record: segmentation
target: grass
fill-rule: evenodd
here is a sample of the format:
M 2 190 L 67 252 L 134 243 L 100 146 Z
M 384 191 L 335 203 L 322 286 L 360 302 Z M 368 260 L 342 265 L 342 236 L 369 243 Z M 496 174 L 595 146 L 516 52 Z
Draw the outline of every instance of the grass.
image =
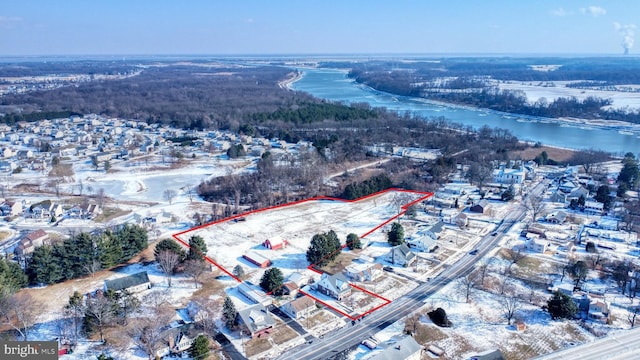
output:
M 281 321 L 277 320 L 277 323 L 274 327 L 274 331 L 270 335 L 272 340 L 277 344 L 282 344 L 297 337 L 299 335 L 293 329 L 286 325 Z
M 11 232 L 7 231 L 0 231 L 0 241 L 2 241 L 8 238 L 11 234 Z
M 512 345 L 511 344 L 511 349 L 505 350 L 507 349 L 501 349 L 502 352 L 506 360 L 524 360 L 538 355 L 534 349 L 530 345 L 523 343 L 517 343 Z
M 346 267 L 352 263 L 353 259 L 357 258 L 357 255 L 350 252 L 344 253 L 346 252 L 341 252 L 336 259 L 327 265 L 321 268 L 321 270 L 330 274 L 334 274 L 342 272 Z
M 110 207 L 105 207 L 102 212 L 102 213 L 97 216 L 94 220 L 96 222 L 108 222 L 108 221 L 121 216 L 131 213 L 131 210 L 123 210 L 118 208 Z
M 271 345 L 269 342 L 267 336 L 253 339 L 246 341 L 244 346 L 245 350 L 245 356 L 250 357 L 256 355 L 271 349 Z
M 334 316 L 324 310 L 320 310 L 306 319 L 301 320 L 300 323 L 308 329 L 311 329 L 321 324 L 327 323 L 334 320 Z
M 415 340 L 420 344 L 425 344 L 443 340 L 448 338 L 448 335 L 441 331 L 437 326 L 433 325 L 428 325 L 420 323 L 417 326 L 417 330 L 414 336 Z
M 217 275 L 215 271 L 214 272 L 208 273 L 203 274 L 200 279 L 201 284 L 199 288 L 194 292 L 193 297 L 199 297 L 197 296 L 205 297 L 209 297 L 212 295 L 224 295 L 225 285 L 221 282 L 215 279 L 216 275 Z

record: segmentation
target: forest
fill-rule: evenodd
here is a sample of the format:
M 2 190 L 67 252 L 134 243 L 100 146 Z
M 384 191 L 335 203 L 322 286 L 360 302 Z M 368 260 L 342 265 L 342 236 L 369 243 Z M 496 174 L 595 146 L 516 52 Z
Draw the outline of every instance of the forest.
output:
M 545 100 L 530 104 L 522 91 L 502 90 L 488 81 L 526 81 L 542 83 L 556 81 L 576 81 L 575 87 L 605 89 L 618 85 L 629 85 L 640 84 L 640 65 L 631 58 L 593 58 L 581 59 L 559 58 L 444 58 L 430 61 L 403 62 L 385 61 L 375 61 L 351 64 L 350 78 L 378 90 L 402 96 L 411 96 L 523 115 L 555 118 L 564 117 L 575 117 L 589 119 L 609 119 L 640 123 L 640 112 L 627 109 L 610 109 L 606 107 L 612 100 L 592 97 L 581 100 L 571 97 L 560 98 L 550 101 Z M 554 71 L 542 71 L 534 70 L 534 66 L 554 66 Z M 323 64 L 324 65 L 343 66 L 347 64 Z

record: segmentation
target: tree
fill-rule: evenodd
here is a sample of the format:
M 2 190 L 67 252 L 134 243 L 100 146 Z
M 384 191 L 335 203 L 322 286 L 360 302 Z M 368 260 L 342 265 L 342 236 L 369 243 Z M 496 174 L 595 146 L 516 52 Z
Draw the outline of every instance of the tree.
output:
M 158 254 L 165 250 L 171 251 L 179 255 L 181 262 L 185 260 L 186 256 L 186 252 L 185 252 L 183 247 L 174 240 L 167 238 L 168 239 L 163 239 L 157 243 L 154 250 L 154 254 L 157 262 Z
M 482 188 L 488 179 L 490 179 L 493 173 L 493 169 L 488 165 L 475 162 L 470 164 L 466 173 L 466 177 L 472 184 L 476 183 L 481 192 Z
M 577 288 L 581 287 L 579 286 L 581 281 L 585 280 L 588 273 L 588 267 L 585 261 L 580 260 L 571 266 L 569 274 L 574 280 L 576 289 Z
M 532 216 L 532 220 L 535 222 L 537 218 L 544 209 L 543 197 L 536 195 L 529 195 L 526 200 L 525 203 L 526 208 L 528 209 Z
M 476 288 L 478 284 L 478 280 L 477 275 L 474 271 L 458 279 L 458 287 L 461 292 L 465 298 L 465 302 L 469 302 L 472 289 Z
M 437 325 L 441 327 L 451 327 L 452 325 L 451 321 L 448 318 L 445 310 L 441 308 L 438 308 L 434 310 L 429 312 L 428 313 L 429 318 Z
M 625 183 L 629 189 L 635 189 L 635 188 L 640 180 L 640 170 L 638 166 L 638 163 L 635 157 L 632 153 L 627 153 L 622 161 L 623 167 L 621 170 L 617 179 L 619 183 Z
M 640 306 L 635 306 L 628 314 L 628 320 L 632 328 L 634 327 L 637 315 L 640 314 Z
M 74 344 L 77 343 L 78 336 L 78 332 L 80 321 L 85 315 L 85 310 L 84 299 L 83 295 L 76 290 L 70 298 L 68 302 L 65 306 L 65 311 L 71 316 L 73 324 L 74 332 Z
M 185 262 L 185 272 L 194 282 L 195 289 L 198 287 L 198 281 L 201 276 L 205 273 L 208 267 L 206 263 L 202 261 L 194 259 L 190 259 Z
M 501 296 L 499 303 L 504 315 L 507 320 L 508 325 L 511 325 L 511 321 L 516 313 L 521 307 L 520 301 L 514 296 L 507 296 Z
M 163 193 L 163 198 L 167 201 L 168 201 L 171 206 L 172 202 L 177 195 L 177 193 L 175 190 L 171 189 L 166 189 Z
M 3 300 L 0 304 L 0 318 L 2 318 L 4 324 L 9 326 L 18 332 L 24 341 L 29 341 L 29 330 L 36 323 L 41 311 L 42 305 L 27 293 L 20 292 L 0 300 Z
M 103 166 L 106 173 L 110 168 L 111 170 L 111 164 L 109 160 L 105 160 L 107 161 L 104 161 Z
M 349 248 L 353 250 L 356 249 L 361 249 L 362 245 L 360 239 L 357 234 L 353 233 L 349 233 L 351 234 L 348 234 L 346 240 L 346 244 Z
M 506 259 L 510 261 L 510 262 L 506 270 L 506 274 L 510 274 L 511 272 L 511 267 L 515 264 L 516 264 L 520 262 L 527 257 L 527 256 L 522 247 L 512 247 L 514 248 L 510 248 L 506 249 Z
M 158 350 L 159 350 L 165 337 L 166 331 L 166 326 L 169 322 L 171 317 L 171 311 L 167 309 L 158 308 L 149 316 L 136 318 L 128 330 L 129 335 L 134 341 L 138 347 L 148 355 L 149 360 L 154 359 Z
M 98 293 L 94 296 L 87 297 L 86 304 L 84 323 L 88 333 L 93 331 L 97 327 L 100 337 L 100 341 L 104 342 L 104 329 L 111 324 L 114 318 L 114 304 L 108 297 L 101 293 Z
M 190 356 L 194 359 L 205 359 L 209 354 L 209 341 L 207 337 L 203 335 L 198 335 L 194 341 L 189 351 Z
M 207 334 L 212 337 L 215 337 L 219 329 L 219 319 L 221 318 L 222 304 L 218 299 L 212 299 L 207 296 L 195 296 L 192 300 L 193 306 L 189 307 L 189 310 L 191 317 L 200 328 Z
M 624 295 L 626 290 L 627 284 L 631 278 L 629 274 L 632 269 L 631 263 L 624 261 L 616 261 L 613 265 L 612 274 L 613 278 L 617 283 L 619 287 L 622 294 Z
M 596 245 L 594 242 L 590 241 L 589 240 L 586 244 L 585 249 L 586 252 L 591 253 L 597 253 L 597 250 Z
M 224 301 L 223 305 L 222 314 L 224 322 L 228 329 L 233 330 L 237 323 L 237 311 L 234 304 L 232 300 L 227 296 Z
M 571 297 L 565 294 L 556 291 L 551 299 L 548 300 L 547 307 L 549 313 L 554 320 L 559 318 L 572 319 L 578 311 L 577 307 L 575 303 Z
M 501 194 L 501 200 L 507 202 L 513 200 L 515 196 L 515 190 L 513 184 L 510 184 L 508 188 Z
M 403 244 L 405 240 L 404 239 L 404 230 L 401 224 L 396 222 L 394 222 L 391 227 L 391 229 L 388 233 L 387 236 L 388 242 L 391 246 L 395 246 Z
M 342 247 L 336 233 L 332 230 L 328 231 L 330 232 L 313 235 L 310 246 L 306 253 L 306 257 L 310 264 L 320 266 L 324 266 L 335 259 L 339 254 Z
M 273 267 L 274 268 L 267 269 L 264 273 L 261 279 L 260 284 L 261 288 L 265 290 L 266 292 L 271 293 L 278 295 L 281 293 L 281 288 L 283 284 L 284 280 L 283 274 L 279 268 Z
M 191 237 L 189 241 L 189 248 L 186 259 L 189 260 L 195 259 L 196 260 L 203 261 L 207 253 L 207 246 L 202 237 L 196 235 Z
M 171 287 L 171 278 L 174 272 L 175 268 L 180 262 L 180 256 L 174 252 L 169 250 L 163 250 L 156 256 L 156 260 L 160 268 L 164 273 L 167 280 L 168 287 Z
M 235 276 L 239 279 L 243 279 L 245 275 L 244 268 L 240 265 L 239 264 L 234 267 L 232 272 L 234 276 Z
M 596 194 L 594 197 L 595 200 L 602 203 L 605 210 L 609 210 L 611 203 L 610 190 L 608 186 L 606 185 L 601 185 L 597 190 Z

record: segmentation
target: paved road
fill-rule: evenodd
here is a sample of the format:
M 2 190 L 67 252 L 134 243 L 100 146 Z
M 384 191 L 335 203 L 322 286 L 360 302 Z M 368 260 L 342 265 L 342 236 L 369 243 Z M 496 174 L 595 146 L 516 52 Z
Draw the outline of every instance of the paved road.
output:
M 612 335 L 596 340 L 592 342 L 569 348 L 535 358 L 535 360 L 566 360 L 570 359 L 593 360 L 599 360 L 603 359 L 612 360 L 635 359 L 640 358 L 640 331 L 640 327 L 629 330 L 622 331 Z
M 493 232 L 499 232 L 497 236 L 488 235 L 483 238 L 476 247 L 479 252 L 475 255 L 465 254 L 459 261 L 443 271 L 432 280 L 420 285 L 405 295 L 395 300 L 388 305 L 362 319 L 324 336 L 324 338 L 315 340 L 312 344 L 306 344 L 293 349 L 278 358 L 283 360 L 316 359 L 326 359 L 334 357 L 344 351 L 357 346 L 361 341 L 385 328 L 423 306 L 426 299 L 436 293 L 439 289 L 460 277 L 465 275 L 473 270 L 476 261 L 492 250 L 503 234 L 507 232 L 513 224 L 523 219 L 525 215 L 524 207 L 518 207 L 505 218 Z

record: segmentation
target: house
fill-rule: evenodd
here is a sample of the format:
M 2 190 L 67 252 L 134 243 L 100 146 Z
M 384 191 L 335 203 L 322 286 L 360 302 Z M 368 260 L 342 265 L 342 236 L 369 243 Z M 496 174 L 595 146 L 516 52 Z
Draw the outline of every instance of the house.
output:
M 417 259 L 416 255 L 410 249 L 406 244 L 402 244 L 392 248 L 385 256 L 386 261 L 387 261 L 394 265 L 398 265 L 406 267 L 411 266 Z
M 590 299 L 588 313 L 588 317 L 591 319 L 601 320 L 606 322 L 608 320 L 609 310 L 609 303 L 601 299 Z
M 143 291 L 151 288 L 151 283 L 149 279 L 147 271 L 143 271 L 137 273 L 116 279 L 104 281 L 104 291 L 106 292 L 112 290 L 116 292 L 124 290 L 134 293 Z
M 271 260 L 257 251 L 249 251 L 249 252 L 243 255 L 242 257 L 246 260 L 255 265 L 261 268 L 265 268 L 271 265 Z
M 483 199 L 474 205 L 470 207 L 470 211 L 476 213 L 484 214 L 488 209 L 490 205 L 488 201 L 484 199 Z
M 333 275 L 328 275 L 324 273 L 319 281 L 316 285 L 316 288 L 319 292 L 332 297 L 338 300 L 341 300 L 345 297 L 351 295 L 351 288 L 346 277 L 342 273 L 338 273 Z
M 287 240 L 281 238 L 281 237 L 277 236 L 266 240 L 263 242 L 263 246 L 269 249 L 274 250 L 285 248 L 288 243 Z
M 34 251 L 36 247 L 42 246 L 49 238 L 48 234 L 40 229 L 29 233 L 23 237 L 18 245 L 14 250 L 14 254 L 18 256 L 22 256 L 30 254 Z
M 268 306 L 272 304 L 272 300 L 266 293 L 259 289 L 250 282 L 244 282 L 237 285 L 237 290 L 248 299 L 254 303 L 261 304 L 264 306 Z
M 99 205 L 94 203 L 89 203 L 87 204 L 86 204 L 81 207 L 82 213 L 82 217 L 88 219 L 92 219 L 96 217 L 97 215 L 101 213 L 101 210 Z
M 281 310 L 292 318 L 295 319 L 299 319 L 307 316 L 313 312 L 316 308 L 315 300 L 308 296 L 302 296 L 291 301 L 281 306 Z
M 595 214 L 602 214 L 604 210 L 604 204 L 599 202 L 593 201 L 585 201 L 584 210 L 585 212 L 589 212 Z
M 551 223 L 556 224 L 563 224 L 565 221 L 567 217 L 567 213 L 563 211 L 555 211 L 548 214 L 545 218 L 545 220 Z
M 354 281 L 364 282 L 369 281 L 373 281 L 379 278 L 383 275 L 383 266 L 377 262 L 372 264 L 354 264 L 350 265 L 345 268 L 344 273 L 348 278 Z
M 386 348 L 367 359 L 369 360 L 420 360 L 422 354 L 423 348 L 411 335 L 405 335 L 398 337 L 393 337 L 387 344 Z
M 526 177 L 526 170 L 524 166 L 520 166 L 516 168 L 510 168 L 504 165 L 503 164 L 500 168 L 493 171 L 493 176 L 494 182 L 502 184 L 522 184 Z
M 281 291 L 283 295 L 287 296 L 296 297 L 298 293 L 300 288 L 299 287 L 295 282 L 289 281 L 290 282 L 285 282 L 282 286 Z
M 2 212 L 2 216 L 15 216 L 21 214 L 23 209 L 22 204 L 21 202 L 13 201 L 5 201 L 4 203 L 0 205 L 0 211 Z
M 531 250 L 533 252 L 539 253 L 543 253 L 547 251 L 549 244 L 546 240 L 541 240 L 539 237 L 535 236 L 528 240 L 526 244 L 527 248 Z
M 239 322 L 243 329 L 247 331 L 252 338 L 256 338 L 270 331 L 275 324 L 275 320 L 273 318 L 262 304 L 257 304 L 241 310 L 238 313 Z
M 308 276 L 297 272 L 295 272 L 288 277 L 288 281 L 295 283 L 298 287 L 302 287 L 311 283 L 312 279 Z

